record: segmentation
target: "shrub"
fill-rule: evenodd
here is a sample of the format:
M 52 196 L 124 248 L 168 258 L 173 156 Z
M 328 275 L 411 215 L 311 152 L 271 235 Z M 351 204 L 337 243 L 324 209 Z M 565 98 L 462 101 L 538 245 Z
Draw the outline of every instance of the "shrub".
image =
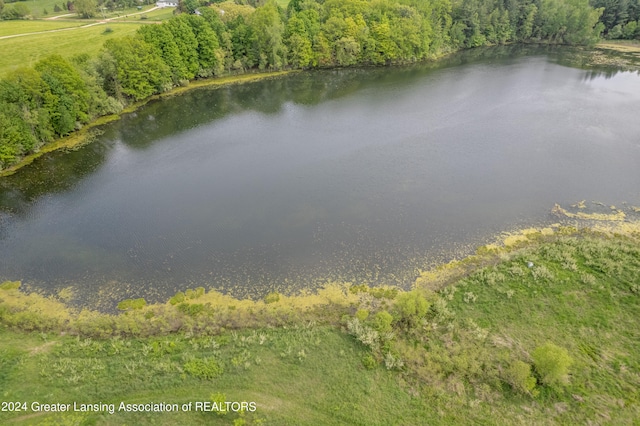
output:
M 118 303 L 117 308 L 120 310 L 131 310 L 140 309 L 146 305 L 146 302 L 144 298 L 140 298 L 136 299 L 127 299 Z
M 206 358 L 202 359 L 196 358 L 185 363 L 184 368 L 185 371 L 195 377 L 209 380 L 215 378 L 223 373 L 223 369 L 216 359 L 212 358 Z
M 531 375 L 531 366 L 523 361 L 517 360 L 509 365 L 505 372 L 505 380 L 512 386 L 514 390 L 528 394 L 533 394 L 537 380 Z
M 397 299 L 396 304 L 396 308 L 400 317 L 400 319 L 408 325 L 415 325 L 421 319 L 425 317 L 429 309 L 430 304 L 422 293 L 417 290 L 412 290 L 412 291 L 400 294 Z
M 390 351 L 388 351 L 384 356 L 384 361 L 385 367 L 389 370 L 396 369 L 398 370 L 403 368 L 404 367 L 404 363 L 400 357 Z
M 536 348 L 532 354 L 535 368 L 542 382 L 552 386 L 568 382 L 568 375 L 569 367 L 572 365 L 573 361 L 566 349 L 558 346 L 550 342 L 548 342 L 543 345 Z
M 375 358 L 372 354 L 368 354 L 363 357 L 362 362 L 363 365 L 366 369 L 371 370 L 375 369 L 377 365 L 377 362 Z
M 375 350 L 378 347 L 379 333 L 371 328 L 362 324 L 358 318 L 354 318 L 347 320 L 347 328 L 348 332 L 364 345 L 371 348 Z
M 176 304 L 184 302 L 185 298 L 185 294 L 183 292 L 179 291 L 171 298 L 170 299 L 169 301 L 171 305 L 176 305 Z
M 385 298 L 388 299 L 395 299 L 398 293 L 398 289 L 394 288 L 376 287 L 378 288 L 371 288 L 369 291 L 370 294 L 377 299 Z
M 177 309 L 184 314 L 189 316 L 194 317 L 201 313 L 205 310 L 205 306 L 202 304 L 196 304 L 182 303 L 178 305 L 177 304 Z
M 369 315 L 369 311 L 365 309 L 361 309 L 356 312 L 355 316 L 359 321 L 363 322 L 367 319 Z
M 391 331 L 392 329 L 391 325 L 393 321 L 393 316 L 386 311 L 379 311 L 375 316 L 373 322 L 374 327 L 378 332 L 385 333 Z
M 210 396 L 210 400 L 212 403 L 215 411 L 217 415 L 222 416 L 226 415 L 229 412 L 225 409 L 222 409 L 222 407 L 226 407 L 226 394 L 220 393 L 215 393 Z
M 264 297 L 264 303 L 267 304 L 275 303 L 279 301 L 280 299 L 280 294 L 277 292 L 271 292 Z
M 191 299 L 196 299 L 204 295 L 205 294 L 205 290 L 203 287 L 199 287 L 193 290 L 191 289 L 186 289 L 185 294 L 186 298 Z
M 368 286 L 364 284 L 359 284 L 361 285 L 353 285 L 349 287 L 349 292 L 353 294 L 366 293 L 368 292 L 369 288 Z
M 21 282 L 19 281 L 6 281 L 1 284 L 0 285 L 0 289 L 4 290 L 8 290 L 17 289 L 21 286 Z

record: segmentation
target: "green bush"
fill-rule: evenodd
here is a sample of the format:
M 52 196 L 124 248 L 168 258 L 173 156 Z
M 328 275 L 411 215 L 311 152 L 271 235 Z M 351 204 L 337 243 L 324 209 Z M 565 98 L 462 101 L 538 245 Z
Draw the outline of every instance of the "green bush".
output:
M 176 305 L 176 304 L 184 302 L 185 298 L 185 294 L 183 292 L 179 291 L 171 298 L 170 299 L 169 301 L 171 305 Z
M 372 296 L 378 299 L 386 298 L 387 299 L 395 299 L 398 293 L 398 289 L 394 288 L 383 288 L 378 287 L 376 288 L 372 288 L 368 291 Z
M 425 317 L 429 309 L 430 304 L 422 293 L 416 289 L 408 292 L 400 294 L 397 298 L 395 305 L 401 321 L 402 321 L 408 325 L 413 325 L 417 324 L 419 320 Z
M 370 288 L 366 285 L 364 284 L 360 284 L 358 285 L 353 285 L 349 287 L 349 292 L 353 294 L 366 293 L 368 293 L 369 289 Z
M 369 311 L 365 309 L 360 309 L 356 312 L 355 316 L 359 321 L 363 322 L 367 319 L 369 315 Z
M 505 372 L 505 380 L 512 386 L 514 390 L 527 394 L 534 394 L 536 384 L 536 380 L 531 373 L 531 366 L 523 361 L 517 360 L 509 365 Z
M 216 359 L 212 358 L 206 358 L 202 359 L 196 358 L 187 362 L 184 366 L 184 370 L 191 375 L 198 378 L 210 380 L 222 374 L 223 373 L 223 369 Z
M 196 304 L 182 303 L 178 305 L 177 306 L 178 310 L 186 315 L 193 317 L 197 316 L 199 314 L 205 310 L 205 306 L 202 304 Z
M 265 304 L 269 304 L 277 302 L 280 300 L 280 294 L 277 292 L 271 292 L 264 297 L 264 300 Z
M 124 311 L 127 310 L 131 310 L 140 309 L 145 306 L 146 306 L 146 302 L 144 298 L 140 298 L 136 299 L 128 299 L 124 300 L 119 303 L 118 302 L 117 308 Z
M 221 407 L 225 407 L 226 401 L 227 401 L 226 394 L 217 392 L 219 393 L 212 394 L 210 397 L 210 401 L 214 404 L 215 409 L 215 413 L 220 416 L 224 416 L 229 412 L 225 409 L 220 409 Z
M 368 354 L 363 357 L 362 362 L 363 365 L 366 369 L 371 370 L 375 369 L 378 363 L 377 362 L 375 358 L 372 354 Z
M 573 364 L 573 360 L 566 349 L 558 346 L 550 342 L 548 342 L 543 345 L 536 348 L 532 355 L 534 361 L 534 365 L 537 373 L 542 382 L 552 386 L 566 383 L 568 380 L 569 367 Z
M 8 290 L 17 289 L 21 286 L 21 282 L 19 281 L 6 281 L 1 284 L 0 285 L 0 289 L 4 290 Z
M 392 329 L 393 316 L 386 311 L 379 311 L 375 316 L 373 320 L 373 325 L 375 329 L 379 332 L 384 333 L 391 331 Z
M 185 293 L 186 298 L 191 299 L 196 299 L 204 295 L 205 294 L 205 290 L 202 286 L 197 288 L 193 290 L 191 289 L 187 289 Z

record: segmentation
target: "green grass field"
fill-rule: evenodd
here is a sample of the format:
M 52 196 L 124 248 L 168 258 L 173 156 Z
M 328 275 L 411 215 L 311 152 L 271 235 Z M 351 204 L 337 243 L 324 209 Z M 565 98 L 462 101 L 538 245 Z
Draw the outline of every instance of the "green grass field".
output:
M 0 287 L 0 383 L 3 402 L 26 402 L 26 411 L 0 411 L 1 424 L 262 424 L 295 425 L 538 424 L 597 424 L 634 425 L 640 417 L 640 245 L 636 228 L 634 238 L 584 232 L 566 237 L 564 230 L 555 235 L 531 234 L 514 248 L 474 257 L 456 264 L 467 269 L 466 275 L 433 294 L 421 288 L 409 293 L 353 286 L 346 294 L 326 293 L 323 313 L 314 322 L 297 298 L 271 298 L 270 305 L 193 292 L 175 299 L 176 305 L 152 306 L 122 314 L 120 323 L 101 315 L 78 316 L 88 330 L 111 329 L 110 336 L 97 337 L 61 335 L 62 328 L 38 316 L 47 311 L 45 299 L 21 295 L 11 282 Z M 219 400 L 256 402 L 257 411 L 223 415 L 207 412 L 138 413 L 118 411 L 119 405 L 158 402 L 182 404 Z M 536 359 L 536 349 L 548 342 L 565 349 L 573 363 L 552 382 Z M 33 412 L 31 403 L 115 404 L 115 414 L 76 412 L 68 414 Z M 130 337 L 144 331 L 143 322 L 165 323 L 182 331 L 153 337 Z M 289 319 L 278 325 L 259 319 L 266 308 L 282 309 L 291 306 Z M 385 324 L 383 312 L 392 313 L 393 322 Z M 248 328 L 237 321 L 239 317 L 256 328 Z M 416 302 L 419 293 L 425 302 Z
M 0 40 L 0 49 L 3 53 L 0 57 L 0 77 L 13 70 L 23 66 L 32 66 L 40 59 L 55 52 L 67 58 L 75 55 L 84 53 L 95 55 L 101 48 L 104 42 L 109 39 L 134 34 L 142 21 L 133 19 L 131 23 L 109 23 L 91 27 L 44 34 L 39 34 Z M 105 34 L 104 32 L 107 27 L 113 29 L 111 33 Z
M 65 21 L 53 20 L 55 21 L 47 20 L 35 20 L 33 21 L 0 21 L 0 37 L 10 35 L 46 31 L 63 28 L 77 27 L 86 24 L 82 22 L 63 20 Z

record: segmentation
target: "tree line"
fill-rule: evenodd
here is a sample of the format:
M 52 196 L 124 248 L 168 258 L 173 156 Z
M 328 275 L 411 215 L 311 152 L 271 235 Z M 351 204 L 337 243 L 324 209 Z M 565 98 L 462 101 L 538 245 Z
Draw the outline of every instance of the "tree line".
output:
M 595 8 L 601 8 L 603 12 L 599 21 L 603 24 L 604 34 L 605 37 L 611 39 L 635 39 L 640 40 L 640 0 L 591 0 L 590 3 Z
M 135 35 L 106 41 L 98 56 L 80 55 L 68 60 L 56 54 L 39 61 L 34 67 L 15 70 L 0 81 L 0 167 L 6 167 L 50 141 L 73 132 L 97 117 L 119 112 L 128 104 L 188 83 L 190 80 L 258 70 L 272 70 L 361 65 L 380 65 L 417 62 L 457 49 L 516 42 L 587 44 L 595 42 L 603 26 L 598 23 L 602 10 L 591 7 L 587 0 L 291 0 L 287 9 L 280 8 L 273 0 L 260 5 L 242 0 L 202 6 L 192 0 L 184 0 L 178 10 L 183 12 L 159 25 L 143 25 Z

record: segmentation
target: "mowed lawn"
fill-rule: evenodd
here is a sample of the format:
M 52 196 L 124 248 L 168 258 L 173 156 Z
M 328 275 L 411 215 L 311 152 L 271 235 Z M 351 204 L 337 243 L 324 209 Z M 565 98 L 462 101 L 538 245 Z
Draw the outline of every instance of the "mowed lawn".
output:
M 76 29 L 4 39 L 0 39 L 0 77 L 18 68 L 25 66 L 33 66 L 38 60 L 55 53 L 67 58 L 84 53 L 95 55 L 102 47 L 106 40 L 129 35 L 133 35 L 144 22 L 137 20 L 130 23 L 112 23 L 96 25 L 91 27 Z M 105 33 L 105 28 L 111 28 L 111 32 Z

